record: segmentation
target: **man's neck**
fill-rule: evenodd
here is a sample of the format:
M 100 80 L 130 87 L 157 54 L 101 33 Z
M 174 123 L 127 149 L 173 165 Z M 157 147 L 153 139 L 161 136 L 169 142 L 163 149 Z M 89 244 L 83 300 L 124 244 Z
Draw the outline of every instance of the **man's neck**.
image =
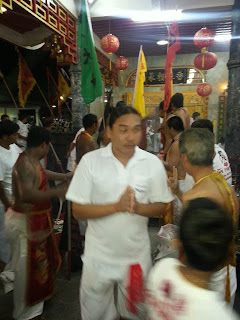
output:
M 0 140 L 0 146 L 8 150 L 10 149 L 10 145 L 1 139 Z
M 112 148 L 112 152 L 115 157 L 125 166 L 126 166 L 129 160 L 133 157 L 134 153 L 134 150 L 132 153 L 126 154 L 121 153 L 121 152 L 113 147 Z
M 199 179 L 200 179 L 206 176 L 211 174 L 213 171 L 213 170 L 212 166 L 208 166 L 206 167 L 196 167 L 192 168 L 192 171 L 191 169 L 189 173 L 194 179 L 196 183 Z
M 40 157 L 38 151 L 34 148 L 28 148 L 25 151 L 25 155 L 26 153 L 27 157 L 31 158 L 32 161 L 37 164 L 39 163 Z
M 90 129 L 86 129 L 85 132 L 89 134 L 90 136 L 94 136 L 92 135 L 96 132 Z
M 192 284 L 196 286 L 201 288 L 208 289 L 210 280 L 212 273 L 210 272 L 208 272 L 197 270 L 187 266 L 180 266 L 179 270 L 183 277 L 187 280 Z

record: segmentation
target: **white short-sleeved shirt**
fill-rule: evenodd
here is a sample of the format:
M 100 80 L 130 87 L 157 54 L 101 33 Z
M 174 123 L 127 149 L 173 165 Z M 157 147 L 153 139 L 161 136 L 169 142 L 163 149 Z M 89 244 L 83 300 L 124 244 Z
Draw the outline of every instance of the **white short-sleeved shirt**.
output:
M 128 185 L 135 191 L 135 195 L 137 202 L 145 204 L 159 202 L 167 203 L 173 201 L 173 196 L 167 184 L 167 175 L 162 163 L 157 157 L 136 147 L 134 154 L 125 167 L 112 153 L 112 145 L 111 143 L 106 147 L 88 153 L 83 156 L 76 170 L 66 196 L 67 199 L 79 204 L 103 204 L 114 203 L 118 201 Z M 135 214 L 130 214 L 126 212 L 121 212 L 97 219 L 89 219 L 86 235 L 84 259 L 93 258 L 103 261 L 125 263 L 134 263 L 150 256 L 150 245 L 147 227 L 148 219 L 149 218 Z
M 182 275 L 179 270 L 180 263 L 177 259 L 165 258 L 156 263 L 150 272 L 147 287 L 147 295 L 148 319 L 151 320 L 164 320 L 168 319 L 175 320 L 229 320 L 238 319 L 234 313 L 224 305 L 224 301 L 219 298 L 216 292 L 201 288 L 194 285 L 187 281 Z
M 22 121 L 18 120 L 17 123 L 19 126 L 19 130 L 18 132 L 21 136 L 26 137 L 28 136 L 28 128 L 26 123 L 25 125 Z M 27 147 L 27 143 L 26 140 L 19 138 L 17 140 L 17 144 L 22 147 Z
M 227 183 L 230 185 L 232 184 L 232 174 L 229 162 L 228 157 L 226 153 L 219 145 L 215 144 L 214 146 L 214 150 L 216 154 L 213 160 L 213 170 L 223 175 Z
M 16 145 L 14 144 L 9 145 L 10 149 L 6 149 L 1 146 L 0 147 L 0 180 L 1 184 L 3 187 L 7 197 L 8 197 L 9 201 L 11 200 L 12 190 L 12 172 L 13 166 L 14 166 L 17 159 L 18 159 L 19 153 L 21 153 L 21 149 Z

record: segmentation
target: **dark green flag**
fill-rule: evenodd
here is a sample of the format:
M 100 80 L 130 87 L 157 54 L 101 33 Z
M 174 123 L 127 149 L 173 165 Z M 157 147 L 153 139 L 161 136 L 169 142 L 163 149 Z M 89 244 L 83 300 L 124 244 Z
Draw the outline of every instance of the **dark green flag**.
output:
M 82 77 L 81 86 L 82 91 L 81 93 L 85 103 L 88 104 L 94 101 L 98 96 L 102 96 L 102 80 L 96 53 L 95 48 L 93 44 L 91 33 L 89 25 L 90 17 L 88 18 L 85 0 L 81 0 L 81 10 L 79 20 L 78 33 L 77 40 L 77 44 L 80 48 L 81 52 L 81 71 Z

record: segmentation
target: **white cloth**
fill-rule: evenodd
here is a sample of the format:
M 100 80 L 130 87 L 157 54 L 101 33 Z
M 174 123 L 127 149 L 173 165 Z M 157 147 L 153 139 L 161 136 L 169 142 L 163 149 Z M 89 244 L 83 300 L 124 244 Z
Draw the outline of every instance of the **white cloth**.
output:
M 0 277 L 4 284 L 5 290 L 6 293 L 13 290 L 14 309 L 13 314 L 14 319 L 19 320 L 27 320 L 35 317 L 42 314 L 44 302 L 41 302 L 33 306 L 27 306 L 25 302 L 25 296 L 27 277 L 27 227 L 26 218 L 27 218 L 25 214 L 18 213 L 9 208 L 5 215 L 5 227 L 8 238 L 11 248 L 12 252 L 12 256 L 11 260 L 4 270 L 5 271 L 1 273 Z
M 70 153 L 67 164 L 67 170 L 72 172 L 75 168 L 76 164 L 76 146 L 74 146 L 73 150 Z M 85 131 L 84 127 L 83 129 L 82 127 L 76 134 L 74 140 L 72 142 L 76 145 L 77 138 L 81 132 Z
M 135 191 L 136 200 L 140 203 L 170 202 L 174 199 L 167 185 L 167 177 L 166 172 L 161 162 L 157 157 L 136 147 L 135 152 L 133 156 L 125 167 L 112 153 L 112 144 L 110 143 L 106 148 L 102 148 L 88 153 L 83 156 L 76 170 L 65 198 L 79 204 L 97 204 L 116 203 L 120 198 L 125 189 L 129 186 Z M 122 265 L 126 269 L 130 264 L 139 263 L 146 269 L 149 264 L 150 258 L 150 245 L 147 226 L 148 218 L 134 214 L 130 214 L 126 212 L 119 212 L 108 216 L 97 219 L 88 219 L 88 225 L 86 233 L 83 261 L 86 267 L 96 262 L 106 267 L 101 268 L 103 274 L 97 272 L 92 274 L 92 281 L 101 283 L 101 279 L 104 273 L 104 278 L 109 277 L 113 280 L 105 281 L 105 285 L 97 289 L 102 293 L 94 296 L 91 280 L 87 281 L 88 275 L 85 278 L 86 271 L 83 272 L 81 297 L 81 307 L 83 319 L 91 319 L 95 320 L 106 319 L 114 319 L 116 311 L 109 307 L 107 313 L 109 317 L 95 318 L 94 315 L 98 314 L 96 309 L 87 317 L 83 310 L 93 310 L 94 299 L 104 299 L 106 285 L 110 286 L 113 296 L 113 288 L 118 272 L 118 266 Z M 102 308 L 108 307 L 104 304 L 101 306 L 98 300 L 99 312 L 103 313 Z M 106 270 L 109 268 L 116 273 L 114 277 Z M 85 298 L 82 296 L 85 292 Z
M 9 201 L 11 201 L 12 191 L 12 169 L 21 151 L 19 147 L 14 144 L 10 144 L 9 149 L 4 148 L 0 145 L 0 182 Z M 3 204 L 0 199 L 0 260 L 8 264 L 10 257 L 10 247 L 7 240 L 4 228 L 4 220 L 5 208 Z
M 164 320 L 168 319 L 175 320 L 211 320 L 215 319 L 220 320 L 231 320 L 239 318 L 229 309 L 223 303 L 215 292 L 198 287 L 192 284 L 183 277 L 179 270 L 181 263 L 176 259 L 167 258 L 169 259 L 164 259 L 155 264 L 149 275 L 149 279 L 147 287 L 147 303 L 149 315 L 149 319 L 154 320 Z
M 230 185 L 232 184 L 232 174 L 229 162 L 228 157 L 226 153 L 219 145 L 215 144 L 214 146 L 214 150 L 216 154 L 213 160 L 213 170 L 223 175 L 227 183 Z
M 127 310 L 126 301 L 129 274 L 129 264 L 124 264 L 114 263 L 110 264 L 100 263 L 96 260 L 92 260 L 91 263 L 84 263 L 82 274 L 80 294 L 81 312 L 81 320 L 109 320 L 118 319 L 118 314 L 125 319 L 138 320 L 143 318 L 139 315 L 134 315 Z M 149 257 L 140 263 L 143 273 L 144 280 L 146 279 L 151 267 L 151 259 L 149 254 Z M 144 313 L 145 309 L 141 309 L 140 314 Z M 139 310 L 138 305 L 136 310 Z
M 19 125 L 19 129 L 18 133 L 22 136 L 26 138 L 27 138 L 28 134 L 28 127 L 26 123 L 25 125 L 22 121 L 18 120 L 17 123 Z M 17 144 L 21 147 L 24 149 L 22 150 L 26 149 L 27 145 L 27 144 L 26 140 L 19 138 L 17 140 Z
M 221 300 L 225 300 L 225 288 L 227 273 L 227 267 L 225 267 L 220 270 L 214 273 L 213 273 L 210 284 L 210 289 L 215 291 L 218 292 L 219 296 Z M 237 285 L 236 267 L 234 267 L 230 265 L 229 268 L 230 288 L 230 306 L 233 307 Z

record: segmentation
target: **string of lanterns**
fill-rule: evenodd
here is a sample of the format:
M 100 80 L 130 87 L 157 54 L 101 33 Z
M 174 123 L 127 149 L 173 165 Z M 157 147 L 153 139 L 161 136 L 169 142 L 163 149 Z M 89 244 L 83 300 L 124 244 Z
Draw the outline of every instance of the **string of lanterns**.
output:
M 216 54 L 207 51 L 207 48 L 211 46 L 213 42 L 214 38 L 214 34 L 211 30 L 206 28 L 201 28 L 194 36 L 194 44 L 199 48 L 201 48 L 201 53 L 196 56 L 194 60 L 194 65 L 197 69 L 206 71 L 216 66 L 217 62 L 217 58 Z M 206 97 L 210 95 L 212 91 L 212 86 L 205 82 L 203 83 L 198 85 L 197 90 L 197 92 L 199 96 Z
M 119 39 L 115 36 L 109 33 L 102 38 L 100 43 L 103 51 L 109 54 L 109 56 L 110 56 L 118 50 L 120 45 Z M 115 61 L 115 68 L 121 72 L 128 68 L 128 63 L 129 65 L 128 59 L 123 56 L 119 56 Z M 111 57 L 110 60 L 110 71 L 111 69 Z

